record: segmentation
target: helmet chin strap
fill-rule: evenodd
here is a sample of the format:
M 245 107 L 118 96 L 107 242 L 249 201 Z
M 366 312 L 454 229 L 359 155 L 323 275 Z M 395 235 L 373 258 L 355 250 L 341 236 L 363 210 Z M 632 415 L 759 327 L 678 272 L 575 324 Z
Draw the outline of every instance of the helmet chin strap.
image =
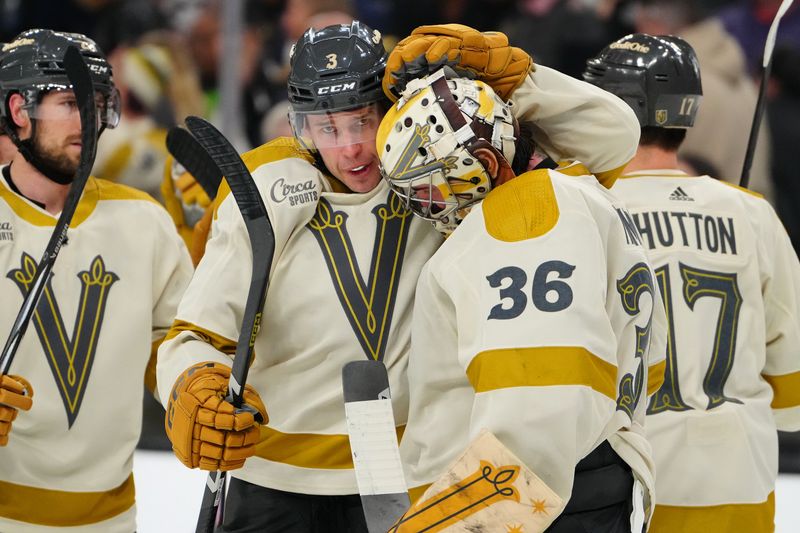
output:
M 30 164 L 43 175 L 55 183 L 62 185 L 68 185 L 74 180 L 74 173 L 66 173 L 57 169 L 38 155 L 37 151 L 33 142 L 36 131 L 36 120 L 31 120 L 32 129 L 30 138 L 23 140 L 20 139 L 16 131 L 12 128 L 4 121 L 3 128 L 17 147 L 20 153 L 26 160 Z

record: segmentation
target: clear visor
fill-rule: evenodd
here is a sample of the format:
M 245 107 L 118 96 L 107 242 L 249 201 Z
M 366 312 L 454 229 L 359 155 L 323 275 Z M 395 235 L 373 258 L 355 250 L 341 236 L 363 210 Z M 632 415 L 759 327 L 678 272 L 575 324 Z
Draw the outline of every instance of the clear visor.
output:
M 447 217 L 454 211 L 459 208 L 459 201 L 450 186 L 445 173 L 445 165 L 439 162 L 405 174 L 400 178 L 391 177 L 381 164 L 381 174 L 389 184 L 391 189 L 404 201 L 405 206 L 418 216 L 429 221 L 434 221 Z
M 306 148 L 310 150 L 341 147 L 365 143 L 374 144 L 383 114 L 382 107 L 376 103 L 370 103 L 358 108 L 344 111 L 302 112 L 292 110 L 289 114 L 290 121 L 294 135 Z
M 56 89 L 48 91 L 40 100 L 37 96 L 38 91 L 32 91 L 24 95 L 26 102 L 24 106 L 30 118 L 42 120 L 61 121 L 73 120 L 80 117 L 76 98 L 72 89 Z M 98 122 L 98 128 L 104 126 L 109 129 L 113 129 L 118 125 L 120 117 L 120 100 L 118 91 L 114 87 L 109 94 L 104 94 L 98 91 L 95 95 L 95 99 Z

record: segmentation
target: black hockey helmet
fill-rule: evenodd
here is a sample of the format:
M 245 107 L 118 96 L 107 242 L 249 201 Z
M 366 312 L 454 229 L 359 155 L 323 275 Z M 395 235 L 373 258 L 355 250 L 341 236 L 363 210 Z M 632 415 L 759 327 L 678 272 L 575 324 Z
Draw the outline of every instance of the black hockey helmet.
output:
M 645 34 L 631 34 L 616 41 L 605 48 L 594 58 L 588 60 L 583 76 L 584 80 L 620 97 L 634 110 L 642 127 L 687 128 L 693 125 L 702 96 L 702 89 L 699 65 L 693 48 L 684 40 L 674 36 L 653 36 Z
M 0 49 L 0 97 L 2 101 L 0 108 L 0 116 L 10 125 L 8 102 L 10 96 L 15 93 L 21 94 L 32 111 L 32 117 L 43 93 L 52 90 L 71 89 L 63 62 L 64 55 L 69 46 L 76 46 L 83 56 L 91 72 L 95 89 L 103 98 L 103 104 L 98 111 L 98 116 L 103 127 L 113 128 L 118 124 L 120 113 L 120 105 L 119 96 L 113 81 L 111 66 L 94 41 L 81 34 L 58 32 L 46 29 L 32 29 L 21 33 Z
M 354 21 L 349 25 L 332 25 L 317 31 L 310 27 L 292 48 L 288 81 L 288 96 L 292 109 L 297 112 L 319 112 L 344 110 L 379 101 L 385 98 L 381 86 L 387 55 L 379 32 L 358 21 Z

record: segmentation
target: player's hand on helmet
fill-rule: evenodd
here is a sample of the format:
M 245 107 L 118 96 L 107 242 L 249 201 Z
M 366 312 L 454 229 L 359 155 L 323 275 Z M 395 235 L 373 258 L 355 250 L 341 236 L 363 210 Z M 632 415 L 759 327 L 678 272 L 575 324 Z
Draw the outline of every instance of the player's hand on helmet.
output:
M 250 386 L 245 386 L 244 397 L 245 403 L 239 410 L 225 400 L 231 369 L 219 363 L 205 362 L 190 367 L 177 379 L 170 396 L 166 412 L 165 426 L 175 454 L 181 462 L 190 468 L 199 468 L 203 470 L 233 470 L 241 467 L 247 458 L 255 454 L 255 446 L 259 440 L 259 425 L 268 421 L 266 409 L 257 392 Z
M 33 389 L 29 382 L 22 377 L 9 375 L 2 375 L 0 378 L 0 446 L 4 446 L 7 444 L 12 423 L 16 419 L 19 410 L 28 411 L 32 405 Z
M 415 29 L 410 36 L 400 41 L 389 55 L 383 83 L 384 92 L 393 101 L 397 99 L 409 81 L 429 74 L 444 66 L 449 66 L 460 76 L 479 79 L 489 85 L 506 101 L 534 67 L 532 58 L 522 49 L 510 46 L 506 35 L 499 32 L 480 32 L 462 24 L 423 25 Z

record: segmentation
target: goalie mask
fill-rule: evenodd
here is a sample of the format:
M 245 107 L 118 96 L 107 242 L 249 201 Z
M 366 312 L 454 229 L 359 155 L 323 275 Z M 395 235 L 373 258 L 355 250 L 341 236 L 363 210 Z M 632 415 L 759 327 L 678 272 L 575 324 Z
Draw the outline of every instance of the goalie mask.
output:
M 458 79 L 446 80 L 441 70 L 428 77 L 412 81 L 382 121 L 377 138 L 377 147 L 381 162 L 381 173 L 394 191 L 416 215 L 432 222 L 441 233 L 448 236 L 467 214 L 473 205 L 483 199 L 492 187 L 492 177 L 475 154 L 478 149 L 486 149 L 494 153 L 500 165 L 509 166 L 515 155 L 516 123 L 509 108 L 488 85 L 476 80 Z

